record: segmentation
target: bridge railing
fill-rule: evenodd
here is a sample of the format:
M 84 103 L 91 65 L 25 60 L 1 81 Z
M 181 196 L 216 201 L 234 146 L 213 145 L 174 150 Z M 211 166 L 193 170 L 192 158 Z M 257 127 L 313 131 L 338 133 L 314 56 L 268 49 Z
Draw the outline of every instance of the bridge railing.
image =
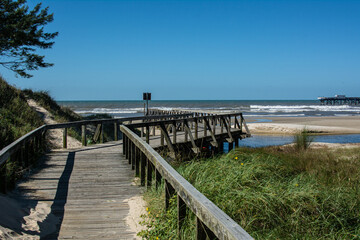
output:
M 53 129 L 63 129 L 63 147 L 67 148 L 67 129 L 73 127 L 81 127 L 83 145 L 87 144 L 86 138 L 87 134 L 87 125 L 97 125 L 97 127 L 94 135 L 96 135 L 100 138 L 100 142 L 104 142 L 104 124 L 114 124 L 114 140 L 118 140 L 119 125 L 125 122 L 128 123 L 145 121 L 146 122 L 164 119 L 189 118 L 193 116 L 193 114 L 180 114 L 178 115 L 162 115 L 139 117 L 91 120 L 71 122 L 56 124 L 44 125 L 26 134 L 4 148 L 0 150 L 0 192 L 4 193 L 10 188 L 14 186 L 18 174 L 15 172 L 15 168 L 21 168 L 22 170 L 26 169 L 35 162 L 38 155 L 45 150 L 45 136 L 47 131 Z M 10 161 L 13 166 L 6 166 Z
M 162 179 L 164 180 L 165 192 L 165 201 L 164 206 L 166 210 L 169 208 L 169 202 L 172 196 L 177 195 L 178 231 L 179 235 L 185 218 L 187 209 L 190 209 L 196 216 L 196 233 L 197 239 L 220 239 L 252 239 L 252 237 L 233 220 L 200 192 L 185 179 L 169 164 L 145 141 L 128 127 L 124 125 L 119 127 L 123 133 L 123 154 L 129 159 L 129 163 L 135 166 L 136 173 L 140 178 L 140 182 L 142 186 L 146 185 L 148 187 L 152 185 L 153 175 L 155 176 L 156 187 L 160 186 Z M 205 117 L 201 119 L 205 122 Z
M 173 145 L 177 143 L 180 135 L 183 142 L 191 142 L 192 146 L 192 150 L 196 153 L 200 152 L 198 140 L 200 138 L 208 138 L 210 141 L 199 141 L 202 143 L 210 142 L 214 148 L 221 148 L 223 145 L 223 141 L 229 142 L 229 150 L 231 150 L 234 143 L 237 147 L 239 142 L 238 140 L 250 136 L 249 130 L 243 117 L 242 113 L 235 113 L 231 114 L 211 115 L 203 115 L 195 117 L 147 122 L 140 122 L 125 125 L 135 132 L 136 129 L 141 131 L 141 137 L 145 137 L 146 142 L 150 144 L 150 136 L 160 135 L 160 146 L 165 146 L 165 142 L 170 152 L 174 154 L 175 150 Z M 158 140 L 158 138 L 153 138 L 154 140 Z M 144 129 L 146 130 L 144 135 Z

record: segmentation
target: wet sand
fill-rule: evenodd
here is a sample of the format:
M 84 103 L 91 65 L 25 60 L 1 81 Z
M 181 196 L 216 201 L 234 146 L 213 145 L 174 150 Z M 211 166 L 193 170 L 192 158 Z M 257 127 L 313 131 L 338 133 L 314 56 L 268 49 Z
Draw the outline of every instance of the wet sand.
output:
M 360 134 L 360 116 L 346 116 L 324 117 L 261 117 L 263 116 L 255 117 L 248 117 L 244 116 L 246 121 L 252 134 L 286 135 L 291 135 L 305 128 L 310 131 L 317 134 Z M 261 120 L 270 121 L 268 122 L 261 122 Z

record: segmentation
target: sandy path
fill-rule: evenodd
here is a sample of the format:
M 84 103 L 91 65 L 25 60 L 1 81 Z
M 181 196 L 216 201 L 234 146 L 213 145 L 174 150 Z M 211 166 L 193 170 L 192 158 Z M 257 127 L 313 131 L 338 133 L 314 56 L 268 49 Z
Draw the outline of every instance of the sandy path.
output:
M 58 123 L 53 119 L 53 116 L 44 108 L 39 105 L 32 99 L 28 99 L 28 104 L 38 112 L 41 116 L 46 124 L 54 124 Z M 52 148 L 57 149 L 62 148 L 62 143 L 63 133 L 61 129 L 52 129 L 54 130 L 49 130 L 48 137 L 48 139 L 52 147 Z M 76 148 L 80 148 L 82 147 L 81 142 L 70 136 L 68 136 L 67 139 L 67 148 L 71 149 Z

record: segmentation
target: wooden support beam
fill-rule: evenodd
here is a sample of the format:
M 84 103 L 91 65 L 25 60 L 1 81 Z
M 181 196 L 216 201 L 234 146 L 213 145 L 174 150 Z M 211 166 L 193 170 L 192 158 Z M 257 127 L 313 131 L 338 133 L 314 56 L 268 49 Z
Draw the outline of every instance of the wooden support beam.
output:
M 174 154 L 174 158 L 175 156 L 175 150 L 170 138 L 166 129 L 165 125 L 162 122 L 160 125 L 160 129 L 162 133 L 164 136 L 165 140 L 167 143 L 167 145 L 171 153 Z
M 93 141 L 96 143 L 98 141 L 101 131 L 101 124 L 97 124 L 97 126 L 93 137 Z
M 252 136 L 250 134 L 250 130 L 249 130 L 244 118 L 241 116 L 242 126 L 244 126 L 247 134 L 250 136 Z
M 188 121 L 186 120 L 184 120 L 184 128 L 186 133 L 188 134 L 193 147 L 192 149 L 196 154 L 200 152 L 200 150 L 197 146 L 192 135 L 191 129 L 189 128 Z
M 229 142 L 233 142 L 234 141 L 232 136 L 230 128 L 227 123 L 225 118 L 223 117 L 221 117 L 221 119 L 225 128 L 227 131 L 229 138 L 225 139 Z
M 240 125 L 238 120 L 236 116 L 235 117 L 235 129 L 237 125 L 238 129 L 241 129 L 241 125 Z
M 208 128 L 211 135 L 213 141 L 211 143 L 212 146 L 217 147 L 218 147 L 218 144 L 216 138 L 212 129 L 211 128 L 210 123 L 209 125 L 209 120 L 206 118 L 204 118 L 204 122 L 205 126 L 206 127 Z

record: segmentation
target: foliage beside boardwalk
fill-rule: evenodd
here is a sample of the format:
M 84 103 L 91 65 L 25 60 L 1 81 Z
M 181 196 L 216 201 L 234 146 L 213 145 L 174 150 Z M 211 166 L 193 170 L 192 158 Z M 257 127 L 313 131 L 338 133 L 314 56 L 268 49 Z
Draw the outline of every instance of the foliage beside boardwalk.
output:
M 179 164 L 177 169 L 186 179 L 236 221 L 252 236 L 256 239 L 358 239 L 360 235 L 360 149 L 309 149 L 305 151 L 289 147 L 273 147 L 262 149 L 237 149 L 228 154 L 211 159 L 206 159 Z M 165 214 L 160 206 L 163 202 L 163 192 L 153 190 L 145 194 L 149 204 L 150 218 L 145 222 L 152 228 L 142 233 L 147 239 L 175 239 L 176 229 L 176 210 L 175 205 Z M 190 231 L 194 226 L 194 217 L 190 216 L 188 228 L 184 230 L 186 239 L 194 238 L 194 231 Z
M 0 149 L 1 149 L 27 133 L 43 124 L 41 119 L 35 111 L 27 104 L 25 96 L 22 91 L 10 85 L 0 76 Z

